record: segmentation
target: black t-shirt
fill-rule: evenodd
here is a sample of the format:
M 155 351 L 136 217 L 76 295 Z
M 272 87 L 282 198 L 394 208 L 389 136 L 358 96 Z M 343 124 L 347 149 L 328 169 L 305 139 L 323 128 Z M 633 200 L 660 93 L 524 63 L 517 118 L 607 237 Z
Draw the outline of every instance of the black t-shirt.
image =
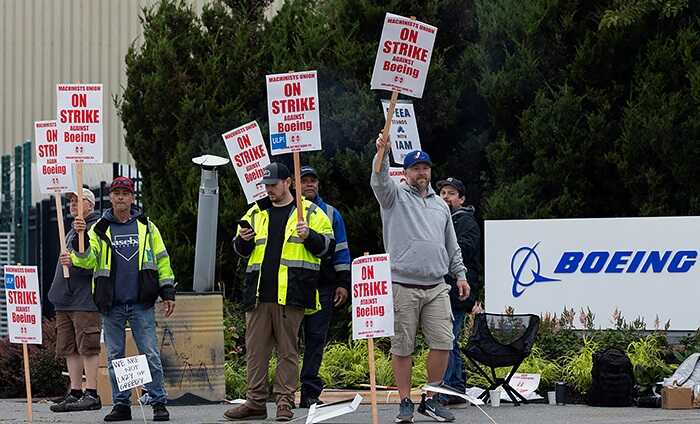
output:
M 261 276 L 259 290 L 259 298 L 260 302 L 277 303 L 278 289 L 278 274 L 283 243 L 284 241 L 286 224 L 294 206 L 294 202 L 285 206 L 279 207 L 272 206 L 269 210 L 269 220 L 267 242 L 263 261 L 261 267 Z

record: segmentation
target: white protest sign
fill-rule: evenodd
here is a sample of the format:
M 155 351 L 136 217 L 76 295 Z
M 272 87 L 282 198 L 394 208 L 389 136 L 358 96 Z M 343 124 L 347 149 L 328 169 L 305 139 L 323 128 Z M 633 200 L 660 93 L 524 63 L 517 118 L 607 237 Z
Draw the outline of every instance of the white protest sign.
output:
M 4 265 L 4 282 L 6 301 L 6 307 L 9 337 L 11 343 L 42 344 L 42 321 L 41 298 L 39 290 L 37 266 L 22 266 Z
M 543 398 L 535 393 L 535 392 L 539 386 L 541 378 L 541 374 L 525 373 L 514 373 L 509 384 L 513 388 L 527 400 L 532 400 L 541 399 Z M 508 401 L 512 401 L 505 390 L 501 390 L 501 400 Z
M 350 400 L 345 400 L 319 405 L 315 403 L 310 406 L 308 414 L 306 418 L 306 424 L 320 423 L 321 422 L 356 411 L 361 403 L 362 399 L 362 396 L 356 393 L 354 399 Z
M 394 162 L 402 165 L 406 155 L 412 151 L 417 150 L 421 150 L 419 135 L 413 105 L 411 102 L 396 102 L 390 130 L 391 151 Z M 383 99 L 382 104 L 383 111 L 386 120 L 389 107 L 389 100 Z
M 474 405 L 484 405 L 484 402 L 476 396 L 454 390 L 453 388 L 436 383 L 426 383 L 422 389 L 426 391 L 434 392 L 439 393 L 460 397 Z
M 293 152 L 321 150 L 320 121 L 318 102 L 317 71 L 305 71 L 292 73 L 270 75 L 266 76 L 271 155 L 283 154 Z
M 112 364 L 119 391 L 125 391 L 143 385 L 152 381 L 152 379 L 145 354 L 135 356 L 112 360 Z
M 72 167 L 70 163 L 63 163 L 59 161 L 56 124 L 56 121 L 39 121 L 34 123 L 35 129 L 35 146 L 39 187 L 42 193 L 60 193 L 74 190 L 75 185 L 73 182 Z
M 394 336 L 394 319 L 393 296 L 389 254 L 384 254 L 359 257 L 352 262 L 352 316 L 353 340 L 361 339 Z
M 230 157 L 239 179 L 248 203 L 252 203 L 267 196 L 264 185 L 260 182 L 263 177 L 263 168 L 268 165 L 270 161 L 259 126 L 256 121 L 253 121 L 223 134 L 222 136 Z
M 103 159 L 103 84 L 57 84 L 57 135 L 61 162 L 68 163 L 72 162 L 95 163 L 102 163 Z
M 400 167 L 390 167 L 389 170 L 389 177 L 393 180 L 398 184 L 400 184 L 406 181 L 405 172 L 404 168 Z
M 387 12 L 385 19 L 381 38 L 378 49 L 371 81 L 371 88 L 392 91 L 418 98 L 422 97 L 433 49 L 437 28 L 427 24 Z

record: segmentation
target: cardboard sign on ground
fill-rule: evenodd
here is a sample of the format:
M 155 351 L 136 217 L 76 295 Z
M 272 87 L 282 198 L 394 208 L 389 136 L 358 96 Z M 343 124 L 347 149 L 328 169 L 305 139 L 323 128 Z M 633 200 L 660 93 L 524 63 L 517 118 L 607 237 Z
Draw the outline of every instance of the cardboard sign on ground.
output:
M 397 102 L 394 111 L 390 128 L 391 154 L 395 163 L 402 164 L 406 155 L 412 151 L 417 150 L 421 150 L 420 142 L 415 113 L 412 102 Z M 385 99 L 382 102 L 382 108 L 384 113 L 385 119 L 388 119 L 387 114 L 390 107 L 390 101 Z
M 313 424 L 322 422 L 356 411 L 364 398 L 357 392 L 354 398 L 320 405 L 315 403 L 310 406 L 306 421 L 306 424 Z
M 119 390 L 122 391 L 129 390 L 136 387 L 141 386 L 152 381 L 152 379 L 148 365 L 147 360 L 145 355 L 134 356 L 112 360 L 112 364 Z
M 11 343 L 42 344 L 42 321 L 41 298 L 39 288 L 37 266 L 22 266 L 4 265 L 4 282 L 6 301 L 6 307 L 9 337 Z
M 352 301 L 352 314 L 353 340 L 362 339 L 394 336 L 394 319 L 393 296 L 389 254 L 384 254 L 359 257 L 352 262 L 352 285 L 351 289 Z
M 321 150 L 319 105 L 318 100 L 317 71 L 305 71 L 282 74 L 266 75 L 267 89 L 270 141 L 271 155 L 275 155 L 295 152 Z
M 385 19 L 381 38 L 377 52 L 371 83 L 371 88 L 392 91 L 418 98 L 422 97 L 433 49 L 437 28 L 421 22 L 387 12 Z
M 223 139 L 240 182 L 248 203 L 252 203 L 267 196 L 264 185 L 260 182 L 263 177 L 263 168 L 268 165 L 270 161 L 260 129 L 256 121 L 254 121 L 222 134 Z
M 103 84 L 57 84 L 57 135 L 59 146 L 59 154 L 62 162 L 102 163 L 103 159 Z
M 52 120 L 50 121 L 39 121 L 34 123 L 35 129 L 35 146 L 39 187 L 42 193 L 59 193 L 73 191 L 75 186 L 73 179 L 72 167 L 70 163 L 62 162 L 59 159 L 57 136 L 56 121 Z

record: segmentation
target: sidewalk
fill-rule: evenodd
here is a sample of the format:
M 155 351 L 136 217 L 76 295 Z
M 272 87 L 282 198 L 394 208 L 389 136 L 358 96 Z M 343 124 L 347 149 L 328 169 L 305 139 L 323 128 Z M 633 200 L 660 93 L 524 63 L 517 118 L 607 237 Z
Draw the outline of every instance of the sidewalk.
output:
M 679 411 L 656 409 L 632 408 L 594 408 L 580 405 L 552 406 L 541 404 L 525 405 L 517 408 L 509 404 L 502 404 L 500 408 L 485 407 L 484 410 L 499 424 L 541 424 L 545 423 L 568 424 L 632 424 L 645 423 L 700 424 L 700 409 Z M 57 414 L 49 411 L 49 401 L 39 401 L 33 405 L 33 423 L 101 423 L 103 417 L 111 408 L 105 407 L 100 411 Z M 169 407 L 172 423 L 224 423 L 223 413 L 231 405 L 175 406 Z M 26 413 L 26 405 L 23 400 L 8 399 L 0 401 L 0 423 L 25 423 Z M 488 424 L 492 422 L 475 407 L 461 407 L 453 410 L 457 419 L 455 423 Z M 362 405 L 356 413 L 336 418 L 327 422 L 339 424 L 363 424 L 372 423 L 369 405 Z M 393 424 L 398 405 L 379 405 L 380 424 Z M 304 423 L 305 409 L 295 409 L 295 423 Z M 143 422 L 139 408 L 136 406 L 132 408 L 133 423 Z M 430 423 L 434 420 L 416 413 L 415 422 Z M 275 404 L 268 404 L 268 414 L 272 417 L 265 422 L 274 422 Z M 147 421 L 151 422 L 151 407 L 144 408 Z

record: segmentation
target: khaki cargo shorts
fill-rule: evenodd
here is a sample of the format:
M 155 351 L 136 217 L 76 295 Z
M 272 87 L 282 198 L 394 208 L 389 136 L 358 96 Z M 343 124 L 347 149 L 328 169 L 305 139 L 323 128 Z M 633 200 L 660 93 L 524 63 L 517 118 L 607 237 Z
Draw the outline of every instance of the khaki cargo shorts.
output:
M 57 334 L 56 343 L 56 356 L 61 357 L 65 357 L 76 354 L 87 356 L 96 355 L 100 354 L 100 337 L 102 325 L 100 312 L 78 311 L 56 311 L 56 330 Z
M 415 349 L 416 332 L 419 325 L 429 348 L 435 350 L 453 350 L 453 317 L 449 295 L 450 288 L 448 284 L 442 283 L 433 288 L 423 289 L 406 287 L 399 284 L 393 284 L 394 320 L 394 330 L 395 334 L 391 339 L 391 353 L 398 356 L 411 356 Z

